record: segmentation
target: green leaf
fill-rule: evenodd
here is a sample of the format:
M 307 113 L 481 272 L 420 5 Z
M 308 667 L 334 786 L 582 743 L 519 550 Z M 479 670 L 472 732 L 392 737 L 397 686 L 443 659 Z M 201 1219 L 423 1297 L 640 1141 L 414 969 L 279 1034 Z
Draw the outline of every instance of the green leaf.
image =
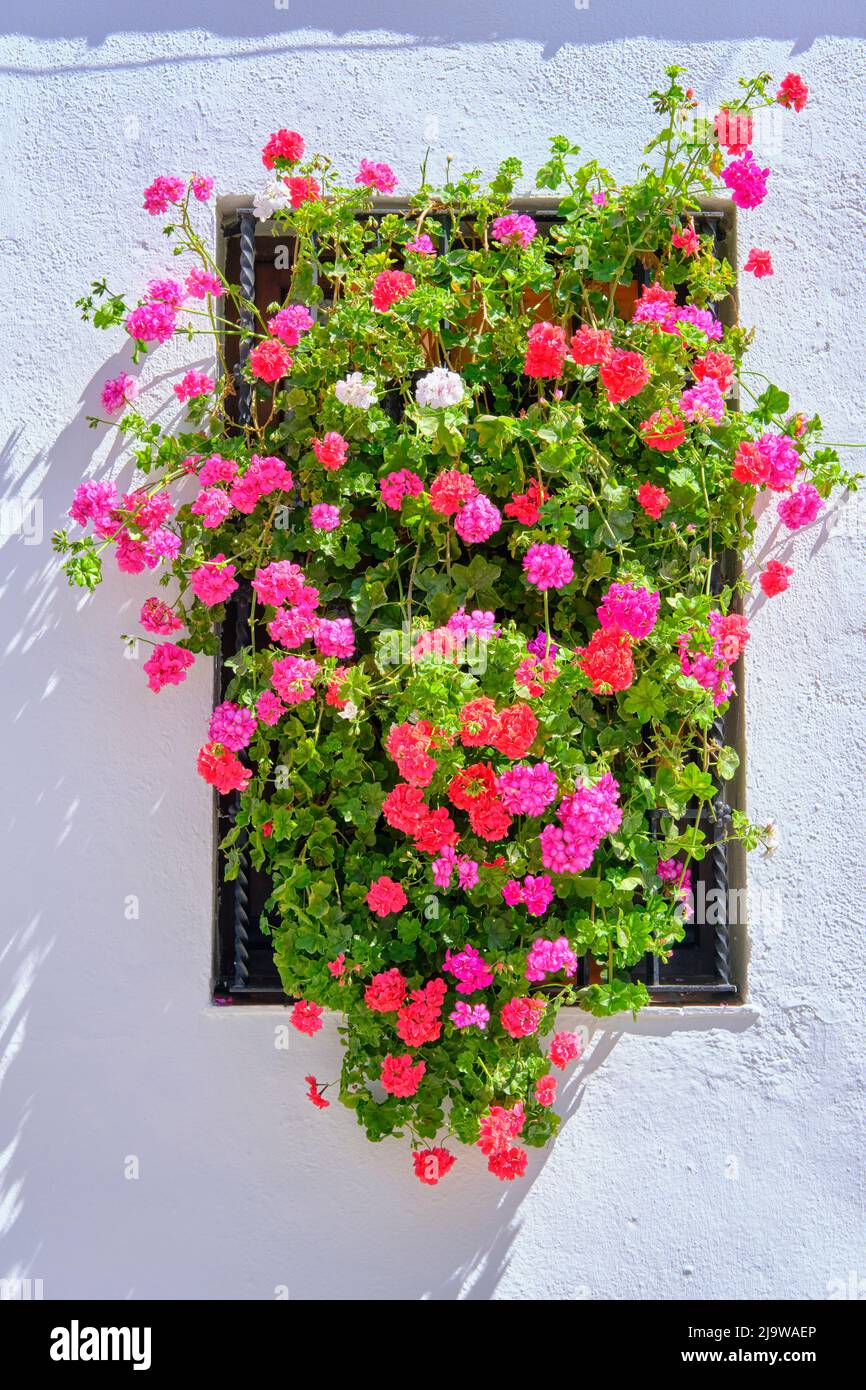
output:
M 696 764 L 691 763 L 686 765 L 684 770 L 677 780 L 677 787 L 690 798 L 696 798 L 703 801 L 711 800 L 716 790 L 712 777 L 709 773 L 701 770 Z
M 790 399 L 789 394 L 771 383 L 758 399 L 755 408 L 764 422 L 768 422 L 775 415 L 784 415 L 790 410 Z
M 680 466 L 670 470 L 668 477 L 675 488 L 695 496 L 699 494 L 701 490 L 699 482 L 692 469 L 685 466 Z
M 740 757 L 734 748 L 729 746 L 723 746 L 719 751 L 717 759 L 717 765 L 720 777 L 726 782 L 733 778 L 740 764 Z
M 600 983 L 589 987 L 582 993 L 581 1006 L 595 1016 L 603 1017 L 626 1011 L 636 1013 L 649 1002 L 649 993 L 642 983 L 615 978 L 611 983 Z
M 661 720 L 666 712 L 667 704 L 661 686 L 644 674 L 630 689 L 624 700 L 624 706 L 627 712 L 639 718 L 643 724 L 653 719 Z
M 612 572 L 613 562 L 611 555 L 599 550 L 595 550 L 589 553 L 584 563 L 584 572 L 588 581 L 593 584 L 605 578 Z
M 500 566 L 491 564 L 482 554 L 476 554 L 468 566 L 456 565 L 452 566 L 452 577 L 457 595 L 461 603 L 475 596 L 480 600 L 493 594 L 493 586 L 502 573 Z

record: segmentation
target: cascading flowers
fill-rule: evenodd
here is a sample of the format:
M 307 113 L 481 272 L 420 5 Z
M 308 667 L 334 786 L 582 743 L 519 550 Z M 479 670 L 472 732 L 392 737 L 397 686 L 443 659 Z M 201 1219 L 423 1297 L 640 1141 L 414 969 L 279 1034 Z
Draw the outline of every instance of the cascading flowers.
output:
M 739 99 L 721 108 L 705 143 L 693 138 L 694 97 L 672 67 L 667 88 L 652 95 L 665 127 L 636 183 L 625 187 L 558 136 L 535 186 L 562 194 L 559 224 L 548 234 L 512 203 L 521 165 L 509 158 L 488 186 L 474 172 L 411 195 L 403 212 L 364 217 L 397 180 L 387 163 L 366 157 L 347 184 L 290 129 L 271 134 L 261 155 L 269 180 L 255 207 L 294 242 L 294 273 L 287 301 L 259 310 L 220 271 L 196 220 L 213 180 L 159 175 L 143 195 L 147 213 L 169 216 L 176 276 L 159 266 L 135 305 L 100 282 L 79 306 L 99 326 L 127 332 L 135 361 L 177 335 L 213 334 L 216 363 L 189 365 L 172 388 L 183 423 L 161 428 L 137 409 L 142 384 L 127 370 L 103 386 L 102 406 L 129 442 L 137 474 L 125 491 L 110 479 L 81 482 L 69 513 L 78 530 L 55 537 L 71 581 L 95 588 L 110 547 L 122 572 L 154 577 L 140 609 L 148 685 L 168 701 L 195 661 L 218 652 L 217 628 L 235 594 L 250 594 L 249 639 L 233 660 L 233 676 L 188 762 L 237 809 L 225 846 L 232 876 L 242 839 L 274 884 L 266 915 L 295 1028 L 312 1037 L 329 1009 L 339 1016 L 346 1049 L 339 1084 L 305 1077 L 311 1104 L 325 1110 L 332 1085 L 372 1138 L 409 1136 L 418 1180 L 434 1186 L 454 1165 L 451 1140 L 478 1147 L 492 1174 L 510 1182 L 557 1129 L 555 1074 L 580 1056 L 581 1038 L 555 1024 L 564 1004 L 599 1015 L 640 1008 L 647 996 L 633 969 L 648 952 L 664 959 L 683 932 L 693 869 L 708 847 L 698 815 L 736 769 L 736 753 L 714 735 L 749 635 L 740 600 L 750 587 L 741 574 L 716 582 L 719 556 L 748 549 L 756 494 L 774 500 L 784 535 L 814 524 L 835 484 L 855 485 L 830 446 L 819 447 L 820 421 L 789 412 L 788 396 L 743 365 L 749 337 L 725 302 L 735 273 L 694 230 L 701 196 L 728 189 L 741 209 L 763 200 L 771 177 L 756 153 L 752 113 L 775 100 L 800 112 L 809 93 L 792 73 L 772 96 L 768 74 L 741 84 Z M 238 424 L 230 363 L 240 318 L 249 422 Z M 781 594 L 795 570 L 776 557 L 759 576 L 764 596 Z M 731 834 L 753 849 L 763 833 L 735 812 Z M 746 269 L 772 274 L 771 252 L 753 248 Z M 636 262 L 651 270 L 637 297 L 631 289 Z

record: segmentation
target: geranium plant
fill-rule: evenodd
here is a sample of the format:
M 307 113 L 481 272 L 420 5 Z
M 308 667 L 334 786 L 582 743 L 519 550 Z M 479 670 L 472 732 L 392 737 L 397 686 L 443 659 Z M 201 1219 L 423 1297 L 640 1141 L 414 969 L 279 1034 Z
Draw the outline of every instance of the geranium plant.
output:
M 707 853 L 706 810 L 738 763 L 714 730 L 734 691 L 733 669 L 749 638 L 740 598 L 750 587 L 736 565 L 720 583 L 719 558 L 749 548 L 756 496 L 774 505 L 787 531 L 813 523 L 835 484 L 853 485 L 815 417 L 791 411 L 787 394 L 743 365 L 752 331 L 717 313 L 736 277 L 693 223 L 702 198 L 725 190 L 742 210 L 762 202 L 770 175 L 751 152 L 753 113 L 775 101 L 800 111 L 808 92 L 791 73 L 774 94 L 767 73 L 745 82 L 704 133 L 694 133 L 694 96 L 675 67 L 652 101 L 664 124 L 635 183 L 625 186 L 559 136 L 534 184 L 560 197 L 557 222 L 546 232 L 513 205 L 522 166 L 508 158 L 488 185 L 474 172 L 419 187 L 401 212 L 369 214 L 397 182 L 388 165 L 365 158 L 349 184 L 293 131 L 275 132 L 262 151 L 269 181 L 256 210 L 292 239 L 294 276 L 287 300 L 261 313 L 220 270 L 196 220 L 213 180 L 159 176 L 144 194 L 147 212 L 170 217 L 165 231 L 180 271 L 152 280 L 136 306 L 101 282 L 79 303 L 86 318 L 130 335 L 136 360 L 178 334 L 215 345 L 172 386 L 185 418 L 167 428 L 144 418 L 130 372 L 105 383 L 101 403 L 127 439 L 139 476 L 128 492 L 93 478 L 78 486 L 70 515 L 85 531 L 55 537 L 71 581 L 94 588 L 106 549 L 125 573 L 154 572 L 157 590 L 140 609 L 151 690 L 182 684 L 194 660 L 218 653 L 218 627 L 240 586 L 251 586 L 249 641 L 233 658 L 229 695 L 214 711 L 197 757 L 199 775 L 238 805 L 226 846 L 231 876 L 241 842 L 274 882 L 266 916 L 295 1028 L 314 1035 L 326 1009 L 338 1014 L 345 1052 L 339 1083 L 307 1078 L 310 1101 L 324 1109 L 335 1091 L 373 1138 L 408 1136 L 420 1181 L 435 1184 L 455 1161 L 448 1141 L 477 1145 L 501 1180 L 524 1173 L 527 1145 L 542 1146 L 557 1131 L 555 1072 L 580 1054 L 578 1035 L 555 1027 L 562 1005 L 606 1016 L 648 1001 L 634 968 L 648 952 L 664 959 L 683 934 L 693 864 Z M 250 420 L 238 423 L 229 357 L 234 334 L 251 398 Z M 785 590 L 793 570 L 777 558 L 759 576 L 767 596 Z M 737 812 L 725 833 L 755 848 L 764 833 Z M 772 275 L 771 252 L 753 247 L 745 270 Z M 577 985 L 578 958 L 590 958 L 589 984 Z M 637 263 L 647 272 L 638 298 L 630 288 Z

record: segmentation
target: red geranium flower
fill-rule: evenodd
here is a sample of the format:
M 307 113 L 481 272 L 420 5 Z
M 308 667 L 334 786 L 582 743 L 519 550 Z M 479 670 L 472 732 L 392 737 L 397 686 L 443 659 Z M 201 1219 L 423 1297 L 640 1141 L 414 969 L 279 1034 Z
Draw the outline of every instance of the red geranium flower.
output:
M 365 990 L 365 1002 L 371 1010 L 382 1012 L 395 1012 L 403 1005 L 406 991 L 406 981 L 397 968 L 393 968 L 385 972 L 377 973 Z
M 499 717 L 494 700 L 484 697 L 480 697 L 466 703 L 461 712 L 461 721 L 460 740 L 465 747 L 480 747 L 492 744 L 499 726 Z
M 493 745 L 499 752 L 512 759 L 520 758 L 526 755 L 535 740 L 538 726 L 536 718 L 530 707 L 522 702 L 518 702 L 499 713 L 499 727 L 494 736 Z
M 637 490 L 637 501 L 646 514 L 655 520 L 659 519 L 662 513 L 670 503 L 670 499 L 664 489 L 645 481 Z
M 429 489 L 430 504 L 433 510 L 442 515 L 449 516 L 453 515 L 466 503 L 477 495 L 478 489 L 470 474 L 454 470 L 447 470 L 439 474 L 432 482 Z
M 382 812 L 389 825 L 408 834 L 414 834 L 426 818 L 429 809 L 426 804 L 421 790 L 399 782 L 385 798 L 382 807 Z
M 383 1061 L 380 1079 L 383 1088 L 389 1093 L 400 1098 L 408 1098 L 416 1093 L 427 1066 L 422 1059 L 413 1066 L 413 1059 L 409 1053 L 396 1057 L 388 1053 Z
M 328 1108 L 330 1104 L 319 1091 L 316 1077 L 312 1074 L 304 1078 L 309 1088 L 307 1093 L 308 1097 L 316 1107 L 321 1109 Z
M 524 1175 L 526 1169 L 528 1156 L 526 1151 L 518 1146 L 513 1146 L 509 1148 L 502 1149 L 491 1155 L 488 1161 L 488 1170 L 503 1181 L 512 1181 L 516 1178 Z
M 760 585 L 764 593 L 769 597 L 775 596 L 785 591 L 789 586 L 789 578 L 793 571 L 793 567 L 789 566 L 778 560 L 774 559 L 769 561 L 767 567 L 759 576 Z
M 792 107 L 795 111 L 799 112 L 805 107 L 809 93 L 809 89 L 800 75 L 793 73 L 788 73 L 782 81 L 776 95 L 776 101 L 786 107 Z
M 616 404 L 639 394 L 650 381 L 650 373 L 641 354 L 637 352 L 616 349 L 600 367 L 600 379 L 611 404 Z
M 254 377 L 269 383 L 277 382 L 286 376 L 292 365 L 293 358 L 283 344 L 275 339 L 270 339 L 255 345 L 249 356 L 250 371 Z
M 372 297 L 373 308 L 380 312 L 387 312 L 393 305 L 411 294 L 415 287 L 415 281 L 410 273 L 397 270 L 388 270 L 378 274 L 373 284 Z
M 506 835 L 513 819 L 497 797 L 487 796 L 474 801 L 469 808 L 469 821 L 473 832 L 483 839 L 493 841 L 501 839 Z
M 557 378 L 561 376 L 567 352 L 564 329 L 548 322 L 541 322 L 532 325 L 529 331 L 524 364 L 524 374 L 534 378 Z
M 447 789 L 449 798 L 457 808 L 469 811 L 478 798 L 494 794 L 496 790 L 496 774 L 488 764 L 476 763 L 462 769 L 449 783 Z
M 757 445 L 751 442 L 743 442 L 738 446 L 732 471 L 733 478 L 740 483 L 760 487 L 766 485 L 770 478 L 771 470 L 771 462 L 766 452 L 759 449 Z
M 252 776 L 251 770 L 244 767 L 235 753 L 217 743 L 208 743 L 198 753 L 197 770 L 204 780 L 223 795 L 233 791 L 244 791 Z
M 685 426 L 683 420 L 669 409 L 665 407 L 655 412 L 639 425 L 640 433 L 646 445 L 661 452 L 671 451 L 679 447 L 685 439 Z
M 285 180 L 289 193 L 292 208 L 297 209 L 304 203 L 308 201 L 318 201 L 321 193 L 320 186 L 313 177 L 292 177 Z
M 289 1020 L 297 1030 L 307 1035 L 311 1036 L 321 1029 L 323 1025 L 321 1019 L 323 1011 L 321 1006 L 311 1001 L 300 1000 L 295 1003 Z
M 712 379 L 716 381 L 723 395 L 731 386 L 733 382 L 733 361 L 729 355 L 720 351 L 710 351 L 693 361 L 691 371 L 696 380 Z
M 304 142 L 302 137 L 296 132 L 281 129 L 270 135 L 262 151 L 262 161 L 266 168 L 273 169 L 278 161 L 290 164 L 295 164 L 303 157 L 304 149 Z
M 441 1010 L 448 987 L 443 979 L 438 978 L 430 981 L 423 988 L 412 991 L 410 1003 L 402 1007 L 398 1013 L 397 1034 L 409 1046 L 416 1047 L 438 1039 L 441 1032 Z
M 528 484 L 525 493 L 512 493 L 512 502 L 505 505 L 504 510 L 505 514 L 514 518 L 523 525 L 533 526 L 539 521 L 540 505 L 547 499 L 547 495 L 537 480 L 533 479 Z
M 413 1163 L 415 1174 L 421 1182 L 427 1185 L 436 1185 L 450 1170 L 456 1160 L 446 1149 L 437 1146 L 418 1150 L 413 1153 Z
M 452 847 L 457 844 L 459 837 L 449 814 L 445 807 L 428 812 L 424 819 L 414 832 L 414 844 L 421 852 L 436 855 L 446 848 Z
M 392 913 L 401 911 L 407 904 L 408 899 L 401 885 L 387 876 L 383 875 L 370 884 L 365 900 L 371 911 L 380 917 L 385 917 Z
M 583 325 L 572 337 L 570 343 L 571 356 L 578 365 L 593 365 L 603 363 L 612 352 L 612 335 L 606 330 L 599 330 Z
M 609 693 L 629 688 L 633 682 L 635 671 L 632 655 L 632 646 L 628 633 L 616 626 L 608 628 L 599 628 L 593 634 L 587 647 L 579 650 L 578 665 L 591 680 L 594 694 Z
M 752 116 L 746 112 L 732 112 L 727 108 L 722 108 L 714 117 L 714 127 L 717 138 L 731 156 L 742 155 L 752 144 L 754 126 Z

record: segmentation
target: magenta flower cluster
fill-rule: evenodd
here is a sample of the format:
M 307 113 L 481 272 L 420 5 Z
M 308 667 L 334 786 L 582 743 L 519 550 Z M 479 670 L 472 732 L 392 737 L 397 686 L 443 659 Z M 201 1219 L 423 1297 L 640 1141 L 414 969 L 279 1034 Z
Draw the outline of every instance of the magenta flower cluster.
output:
M 557 873 L 578 873 L 589 867 L 600 842 L 607 835 L 614 834 L 622 822 L 622 812 L 619 802 L 619 785 L 610 773 L 605 773 L 593 786 L 579 785 L 573 794 L 563 798 L 557 810 L 560 826 L 546 825 L 540 833 L 543 866 Z
M 626 632 L 635 640 L 641 640 L 651 633 L 657 621 L 660 602 L 660 592 L 650 592 L 642 587 L 634 587 L 628 583 L 615 582 L 609 588 L 597 610 L 600 626 L 606 629 L 618 628 Z
M 545 761 L 533 765 L 516 764 L 498 776 L 497 786 L 500 799 L 507 810 L 513 814 L 521 814 L 540 817 L 556 798 L 558 788 L 556 776 Z

